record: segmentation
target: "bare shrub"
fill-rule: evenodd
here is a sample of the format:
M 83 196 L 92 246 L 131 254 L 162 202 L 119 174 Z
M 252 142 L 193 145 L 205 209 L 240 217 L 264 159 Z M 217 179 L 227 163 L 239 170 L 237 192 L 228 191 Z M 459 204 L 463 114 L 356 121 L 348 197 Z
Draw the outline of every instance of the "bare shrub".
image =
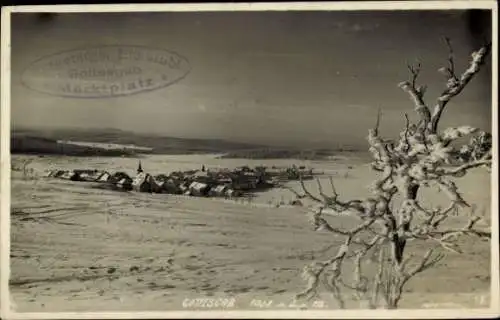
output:
M 307 197 L 322 205 L 310 218 L 316 230 L 325 230 L 344 239 L 335 256 L 325 261 L 315 262 L 303 268 L 308 287 L 296 297 L 311 299 L 316 296 L 321 285 L 331 293 L 341 309 L 346 306 L 347 293 L 352 293 L 360 301 L 367 301 L 369 308 L 385 307 L 390 309 L 397 308 L 404 292 L 405 285 L 416 275 L 434 266 L 444 258 L 444 251 L 461 252 L 456 239 L 463 234 L 484 238 L 491 238 L 491 232 L 478 230 L 474 227 L 480 219 L 469 204 L 463 199 L 453 179 L 464 176 L 471 168 L 491 165 L 492 157 L 491 148 L 486 148 L 488 138 L 486 134 L 479 135 L 482 140 L 471 143 L 479 149 L 461 163 L 452 163 L 452 157 L 461 149 L 457 144 L 457 139 L 478 132 L 476 128 L 465 125 L 460 127 L 438 130 L 440 119 L 449 101 L 460 93 L 480 70 L 490 52 L 491 44 L 487 44 L 472 54 L 469 66 L 460 76 L 456 74 L 451 43 L 446 39 L 449 50 L 448 65 L 438 70 L 446 76 L 446 89 L 440 94 L 432 111 L 424 100 L 425 86 L 416 85 L 421 66 L 408 66 L 410 79 L 399 84 L 400 88 L 407 92 L 415 105 L 415 110 L 420 120 L 412 124 L 405 113 L 405 126 L 396 141 L 386 140 L 379 136 L 380 110 L 374 128 L 370 130 L 367 138 L 373 160 L 372 169 L 380 173 L 380 177 L 374 181 L 371 190 L 372 196 L 363 200 L 340 201 L 331 177 L 332 195 L 326 195 L 318 179 L 319 195 L 313 195 L 301 180 L 303 194 L 293 191 L 300 198 Z M 333 227 L 324 219 L 323 212 L 326 207 L 338 213 L 350 213 L 359 219 L 358 225 L 349 230 Z M 446 208 L 426 208 L 417 196 L 422 188 L 437 188 L 450 200 Z M 465 209 L 470 213 L 468 222 L 462 228 L 449 228 L 444 223 L 451 215 L 460 213 Z M 420 257 L 406 249 L 408 241 L 423 241 L 428 250 Z

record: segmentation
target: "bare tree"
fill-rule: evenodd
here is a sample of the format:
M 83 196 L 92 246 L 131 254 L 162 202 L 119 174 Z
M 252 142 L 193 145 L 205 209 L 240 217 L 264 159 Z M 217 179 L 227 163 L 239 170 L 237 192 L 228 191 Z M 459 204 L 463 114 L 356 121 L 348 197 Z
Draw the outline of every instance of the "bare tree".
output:
M 421 65 L 409 66 L 410 80 L 398 84 L 414 102 L 419 121 L 412 124 L 405 113 L 405 125 L 397 141 L 384 140 L 379 136 L 380 110 L 374 128 L 370 130 L 367 138 L 373 159 L 372 169 L 382 174 L 371 187 L 372 196 L 366 199 L 345 201 L 340 200 L 331 177 L 332 195 L 326 195 L 318 179 L 319 195 L 313 195 L 301 180 L 303 194 L 293 191 L 300 198 L 306 197 L 320 203 L 320 209 L 312 215 L 312 222 L 317 230 L 324 230 L 345 238 L 336 255 L 328 260 L 311 264 L 304 268 L 304 276 L 308 284 L 306 289 L 296 297 L 301 298 L 313 298 L 322 284 L 331 293 L 341 308 L 345 307 L 346 292 L 351 292 L 359 299 L 369 302 L 369 308 L 376 308 L 382 305 L 389 309 L 397 308 L 405 286 L 412 277 L 435 265 L 444 257 L 443 249 L 460 253 L 456 238 L 461 235 L 471 235 L 483 238 L 491 238 L 491 232 L 477 230 L 475 226 L 480 218 L 474 214 L 474 209 L 462 197 L 452 178 L 464 176 L 471 168 L 491 165 L 492 157 L 491 148 L 479 157 L 469 157 L 467 161 L 459 164 L 451 163 L 452 156 L 457 149 L 456 142 L 458 138 L 478 132 L 476 128 L 464 126 L 437 131 L 444 109 L 452 98 L 460 94 L 470 81 L 479 71 L 490 52 L 491 44 L 486 44 L 473 54 L 468 68 L 460 75 L 456 74 L 451 43 L 446 39 L 449 51 L 448 65 L 440 70 L 447 78 L 446 88 L 440 95 L 432 110 L 424 101 L 425 87 L 417 85 Z M 426 208 L 417 196 L 421 188 L 436 188 L 441 190 L 449 199 L 449 205 L 444 208 Z M 339 213 L 349 212 L 359 219 L 358 225 L 350 230 L 335 228 L 324 219 L 324 207 Z M 469 221 L 461 228 L 446 227 L 444 221 L 460 209 L 466 209 L 471 213 Z M 408 241 L 426 241 L 427 252 L 419 257 L 405 249 Z M 348 268 L 342 267 L 351 264 L 352 280 L 347 282 Z M 369 263 L 377 268 L 366 268 Z

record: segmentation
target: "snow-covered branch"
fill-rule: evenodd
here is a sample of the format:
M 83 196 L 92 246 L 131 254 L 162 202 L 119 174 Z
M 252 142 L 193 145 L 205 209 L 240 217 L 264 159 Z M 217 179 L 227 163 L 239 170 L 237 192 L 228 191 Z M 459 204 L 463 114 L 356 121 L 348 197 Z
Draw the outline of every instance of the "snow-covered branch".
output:
M 445 107 L 450 100 L 461 92 L 475 75 L 479 72 L 481 67 L 484 63 L 491 50 L 491 43 L 486 44 L 478 50 L 471 54 L 472 58 L 468 67 L 459 78 L 455 73 L 453 58 L 453 51 L 449 39 L 446 39 L 449 50 L 449 59 L 448 57 L 449 66 L 439 70 L 447 76 L 447 81 L 446 88 L 437 99 L 438 101 L 432 113 L 428 129 L 431 133 L 435 133 L 437 129 L 442 113 Z
M 474 160 L 456 167 L 452 168 L 441 168 L 436 170 L 436 173 L 442 176 L 452 176 L 459 177 L 464 176 L 467 170 L 483 166 L 491 166 L 492 162 L 491 157 L 491 151 L 486 154 L 479 160 Z
M 408 65 L 408 68 L 410 72 L 411 78 L 409 81 L 400 82 L 399 87 L 408 93 L 412 99 L 415 105 L 415 110 L 421 117 L 421 125 L 424 129 L 430 121 L 431 117 L 430 111 L 428 107 L 425 103 L 423 99 L 425 93 L 426 87 L 424 86 L 417 86 L 416 81 L 419 75 L 421 68 L 420 62 L 416 67 Z

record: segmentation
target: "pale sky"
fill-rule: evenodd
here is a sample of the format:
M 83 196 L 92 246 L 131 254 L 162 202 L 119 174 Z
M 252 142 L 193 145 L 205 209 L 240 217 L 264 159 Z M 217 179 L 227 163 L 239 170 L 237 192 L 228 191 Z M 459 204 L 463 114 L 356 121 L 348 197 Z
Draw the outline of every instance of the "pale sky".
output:
M 428 85 L 427 101 L 430 105 L 444 86 L 444 77 L 436 71 L 446 63 L 447 50 L 442 37 L 449 36 L 455 48 L 457 69 L 463 71 L 473 49 L 481 45 L 481 36 L 490 37 L 490 21 L 471 19 L 467 13 L 459 11 L 437 12 L 278 12 L 166 13 L 58 14 L 52 19 L 41 19 L 34 14 L 17 13 L 12 16 L 12 121 L 13 127 L 55 127 L 114 128 L 182 137 L 215 138 L 250 142 L 307 145 L 312 143 L 366 145 L 365 138 L 368 128 L 374 124 L 377 108 L 382 108 L 382 131 L 389 139 L 404 123 L 404 111 L 413 116 L 413 103 L 396 84 L 407 79 L 406 63 L 419 59 L 423 66 L 421 80 Z M 178 52 L 189 60 L 191 71 L 183 80 L 165 88 L 129 96 L 101 99 L 81 99 L 57 97 L 36 92 L 22 85 L 21 72 L 40 57 L 76 48 L 108 44 L 149 46 Z M 471 82 L 462 95 L 449 104 L 444 115 L 443 125 L 469 124 L 489 130 L 491 123 L 491 62 L 487 63 L 481 74 Z

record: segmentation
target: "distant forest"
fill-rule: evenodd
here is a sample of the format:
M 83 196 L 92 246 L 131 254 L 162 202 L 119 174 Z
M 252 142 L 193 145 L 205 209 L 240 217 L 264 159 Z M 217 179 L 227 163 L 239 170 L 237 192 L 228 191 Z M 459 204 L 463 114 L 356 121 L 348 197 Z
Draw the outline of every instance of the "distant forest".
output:
M 289 159 L 289 158 L 305 160 L 320 160 L 325 159 L 339 153 L 349 151 L 357 151 L 351 148 L 346 148 L 334 150 L 327 149 L 297 150 L 292 149 L 270 148 L 262 148 L 258 149 L 242 150 L 228 152 L 219 158 L 233 158 L 256 159 Z

